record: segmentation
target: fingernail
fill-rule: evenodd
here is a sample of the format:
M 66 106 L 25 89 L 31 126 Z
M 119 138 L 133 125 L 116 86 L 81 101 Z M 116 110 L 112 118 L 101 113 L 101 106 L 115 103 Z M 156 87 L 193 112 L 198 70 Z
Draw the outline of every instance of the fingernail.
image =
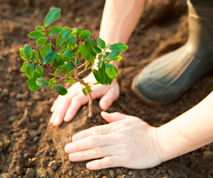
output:
M 53 118 L 51 118 L 50 121 L 50 123 L 53 123 Z
M 57 121 L 54 121 L 53 124 L 55 126 L 57 126 Z
M 69 146 L 67 144 L 64 148 L 65 152 L 68 153 L 69 153 Z
M 70 154 L 69 157 L 71 161 L 77 160 L 76 159 L 76 154 Z
M 93 169 L 94 165 L 93 163 L 87 163 L 87 168 L 89 169 Z
M 70 121 L 70 117 L 66 116 L 65 115 L 64 120 L 65 122 L 69 122 Z

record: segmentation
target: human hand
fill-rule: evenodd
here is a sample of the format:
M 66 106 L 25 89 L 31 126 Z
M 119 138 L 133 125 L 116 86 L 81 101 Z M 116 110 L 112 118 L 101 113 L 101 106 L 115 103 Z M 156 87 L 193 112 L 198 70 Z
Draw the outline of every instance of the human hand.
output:
M 124 167 L 137 169 L 141 169 L 150 168 L 158 165 L 162 162 L 159 158 L 158 154 L 160 150 L 158 144 L 156 133 L 157 128 L 151 126 L 137 117 L 125 115 L 120 113 L 114 113 L 110 114 L 102 111 L 101 115 L 106 121 L 111 123 L 106 125 L 98 126 L 80 132 L 76 134 L 72 137 L 73 142 L 70 143 L 65 146 L 65 150 L 69 155 L 69 159 L 72 161 L 81 161 L 99 158 L 103 158 L 96 160 L 90 162 L 86 165 L 88 169 L 95 170 L 107 168 L 112 167 Z
M 58 96 L 58 97 L 55 101 L 51 109 L 52 115 L 50 122 L 51 123 L 55 126 L 59 126 L 63 121 L 63 120 L 67 122 L 73 119 L 80 107 L 85 104 L 88 103 L 89 99 L 87 95 L 86 97 L 82 92 L 82 88 L 79 82 L 78 82 L 74 84 L 69 88 L 68 89 L 68 94 L 64 96 Z M 102 110 L 107 110 L 111 105 L 119 96 L 119 85 L 116 79 L 114 79 L 111 85 L 101 85 L 99 84 L 92 87 L 93 92 L 91 94 L 93 99 L 101 98 L 100 103 L 99 103 Z M 97 81 L 96 80 L 91 72 L 84 80 L 86 82 L 94 83 Z

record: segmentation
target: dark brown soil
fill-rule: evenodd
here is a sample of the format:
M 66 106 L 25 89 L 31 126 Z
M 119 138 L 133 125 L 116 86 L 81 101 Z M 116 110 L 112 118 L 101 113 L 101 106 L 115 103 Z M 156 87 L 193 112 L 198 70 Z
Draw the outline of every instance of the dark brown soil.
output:
M 62 11 L 62 16 L 56 24 L 65 26 L 76 27 L 80 26 L 85 29 L 92 30 L 92 37 L 96 39 L 99 33 L 99 27 L 102 11 L 105 0 L 92 1 L 88 0 L 0 0 L 0 178 L 9 178 L 22 177 L 26 178 L 37 177 L 66 177 L 129 178 L 131 177 L 136 178 L 140 177 L 149 178 L 163 178 L 172 177 L 179 178 L 194 177 L 209 178 L 213 177 L 213 144 L 208 145 L 188 154 L 162 164 L 155 168 L 144 170 L 135 170 L 123 168 L 115 168 L 98 171 L 91 171 L 85 168 L 85 162 L 75 163 L 70 162 L 64 151 L 64 146 L 71 141 L 72 135 L 80 130 L 105 123 L 100 116 L 100 109 L 98 106 L 98 100 L 94 102 L 95 113 L 93 118 L 89 119 L 85 116 L 87 112 L 87 106 L 84 106 L 72 122 L 63 124 L 58 129 L 49 124 L 49 119 L 51 115 L 49 110 L 56 96 L 55 90 L 43 88 L 35 93 L 28 90 L 26 76 L 19 71 L 22 64 L 22 60 L 19 56 L 19 50 L 26 42 L 35 48 L 35 41 L 29 39 L 26 35 L 37 26 L 43 24 L 43 19 L 51 6 L 61 7 Z M 121 93 L 120 97 L 112 106 L 108 111 L 111 112 L 118 111 L 129 115 L 133 115 L 141 118 L 153 126 L 159 126 L 169 121 L 195 105 L 211 92 L 213 88 L 213 73 L 211 72 L 190 89 L 187 93 L 174 103 L 160 107 L 149 106 L 141 102 L 133 93 L 130 88 L 131 82 L 133 78 L 140 70 L 157 57 L 169 52 L 179 47 L 185 43 L 188 36 L 188 32 L 186 8 L 185 2 L 181 0 L 151 0 L 147 2 L 146 8 L 135 31 L 128 43 L 129 47 L 120 65 L 120 69 L 119 82 L 121 86 Z

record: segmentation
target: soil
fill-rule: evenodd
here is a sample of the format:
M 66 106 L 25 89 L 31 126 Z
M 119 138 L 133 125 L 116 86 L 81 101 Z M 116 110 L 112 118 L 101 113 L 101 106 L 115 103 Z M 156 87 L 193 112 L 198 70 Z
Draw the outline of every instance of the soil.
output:
M 22 60 L 19 56 L 19 48 L 24 46 L 25 42 L 36 48 L 35 41 L 28 38 L 27 34 L 37 26 L 43 24 L 43 20 L 50 7 L 60 7 L 62 11 L 61 19 L 54 24 L 73 27 L 80 27 L 91 30 L 93 39 L 98 39 L 99 27 L 105 0 L 91 1 L 73 0 L 0 0 L 0 102 L 0 178 L 4 178 L 59 177 L 124 178 L 136 178 L 140 177 L 149 178 L 165 178 L 170 177 L 181 178 L 194 177 L 202 177 L 213 178 L 213 144 L 210 144 L 190 153 L 164 163 L 152 169 L 141 170 L 137 170 L 122 168 L 113 168 L 97 171 L 91 171 L 85 168 L 85 162 L 73 163 L 68 160 L 68 156 L 64 151 L 64 146 L 70 141 L 73 134 L 81 130 L 97 125 L 106 124 L 100 115 L 100 109 L 98 105 L 98 100 L 94 102 L 94 116 L 91 120 L 86 117 L 87 112 L 87 106 L 83 106 L 73 121 L 69 123 L 64 123 L 59 127 L 54 127 L 49 124 L 50 112 L 50 107 L 57 96 L 55 91 L 48 88 L 42 88 L 41 90 L 34 92 L 29 91 L 25 74 L 20 72 L 20 68 L 22 64 Z M 189 109 L 198 103 L 212 91 L 213 87 L 213 72 L 209 73 L 197 83 L 185 94 L 177 102 L 162 106 L 150 106 L 140 101 L 133 93 L 130 88 L 132 79 L 144 67 L 158 57 L 179 47 L 186 42 L 188 35 L 188 31 L 187 10 L 185 2 L 181 0 L 149 0 L 146 5 L 145 10 L 135 30 L 128 43 L 129 47 L 128 51 L 124 53 L 120 66 L 119 82 L 121 86 L 121 93 L 119 99 L 115 101 L 108 111 L 111 112 L 117 111 L 123 113 L 136 116 L 154 126 L 159 126 L 171 120 Z

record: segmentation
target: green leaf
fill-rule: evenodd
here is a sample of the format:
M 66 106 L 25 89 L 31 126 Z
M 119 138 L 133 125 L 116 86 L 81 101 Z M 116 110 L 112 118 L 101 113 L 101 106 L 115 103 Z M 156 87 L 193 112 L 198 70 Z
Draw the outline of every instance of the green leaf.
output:
M 80 61 L 79 57 L 78 59 L 77 57 L 76 63 L 78 64 Z
M 36 63 L 39 59 L 39 55 L 37 51 L 35 50 L 33 50 L 33 59 Z
M 86 86 L 85 89 L 86 91 L 91 92 L 92 92 L 92 88 L 91 90 L 90 86 Z
M 116 50 L 120 52 L 124 52 L 128 47 L 128 46 L 122 43 L 114 43 L 116 44 L 109 45 L 109 47 L 108 48 L 112 50 Z
M 69 37 L 70 30 L 66 29 L 65 29 L 61 31 L 58 36 L 56 42 L 56 47 L 58 47 L 64 43 Z
M 111 52 L 107 57 L 107 59 L 113 58 L 119 55 L 121 53 L 119 51 L 115 50 Z
M 109 77 L 106 72 L 105 63 L 103 62 L 101 67 L 99 68 L 98 73 L 99 80 L 97 80 L 98 82 L 99 83 L 103 85 L 107 85 L 112 83 L 113 79 L 109 78 Z
M 46 55 L 43 60 L 43 65 L 46 64 L 47 64 L 53 61 L 54 57 L 55 58 L 57 54 L 57 52 L 53 51 L 55 52 L 51 52 Z
M 62 55 L 70 49 L 67 48 L 65 49 L 64 49 L 60 52 Z
M 91 48 L 94 46 L 96 46 L 96 43 L 94 42 L 95 41 L 90 38 L 87 38 L 85 42 L 85 45 L 88 51 L 92 56 L 96 56 L 97 53 Z
M 65 73 L 66 73 L 74 69 L 75 67 L 73 63 L 71 62 L 67 63 L 66 63 L 61 67 L 61 71 Z
M 117 69 L 112 65 L 107 62 L 106 63 L 106 72 L 109 77 L 114 79 L 115 78 L 117 77 L 118 73 Z
M 34 64 L 32 63 L 31 63 L 27 66 L 26 71 L 26 76 L 30 79 L 32 79 L 34 75 L 33 68 L 34 68 Z
M 59 85 L 56 84 L 55 87 L 56 90 L 59 95 L 66 95 L 67 94 L 67 90 L 63 87 Z
M 50 83 L 43 78 L 37 78 L 36 80 L 36 84 L 39 86 L 48 86 L 49 84 Z
M 20 71 L 23 72 L 25 72 L 27 67 L 29 63 L 28 61 L 25 61 L 22 66 Z
M 49 83 L 54 84 L 56 83 L 56 79 L 55 78 L 51 78 L 49 81 Z
M 91 34 L 89 30 L 85 30 L 81 32 L 79 38 L 81 39 L 85 39 L 89 38 Z
M 55 8 L 50 11 L 49 12 L 45 18 L 44 25 L 44 27 L 46 27 L 56 20 L 60 15 L 60 11 L 62 11 L 58 8 Z
M 51 27 L 48 31 L 48 36 L 53 36 L 60 33 L 62 31 L 62 27 L 58 26 L 53 26 L 55 27 Z
M 97 43 L 100 48 L 105 49 L 106 48 L 106 44 L 104 40 L 103 41 L 100 37 L 97 39 Z
M 37 64 L 36 69 L 37 73 L 42 73 L 43 75 L 43 66 L 40 66 L 40 64 Z
M 102 51 L 99 47 L 95 46 L 92 47 L 95 52 L 98 53 L 102 53 Z
M 68 49 L 68 42 L 66 40 L 63 44 L 62 42 L 62 49 L 65 50 L 63 49 Z
M 70 85 L 74 84 L 75 82 L 75 80 L 74 79 L 70 79 L 69 84 Z
M 86 45 L 81 45 L 80 49 L 80 53 L 83 58 L 89 61 L 96 58 L 94 57 L 96 56 L 91 55 L 87 49 Z
M 57 68 L 54 73 L 54 76 L 58 76 L 60 74 L 61 70 L 58 68 Z
M 64 60 L 63 60 L 61 55 L 59 54 L 57 54 L 57 55 L 52 62 L 53 66 L 57 68 L 62 65 L 64 64 Z
M 76 37 L 72 32 L 69 39 L 69 43 L 72 48 L 76 43 Z
M 34 74 L 32 79 L 28 79 L 28 86 L 31 91 L 34 91 L 40 89 L 41 87 L 36 84 L 36 79 L 38 78 L 42 78 L 43 76 L 43 74 L 41 73 L 37 73 L 37 71 L 34 71 Z
M 82 91 L 85 96 L 87 96 L 87 92 L 85 88 L 82 88 Z
M 68 62 L 70 62 L 72 58 L 73 54 L 72 55 L 72 51 L 68 50 L 66 51 L 65 51 L 62 57 L 63 59 L 64 60 Z
M 26 56 L 30 61 L 31 59 L 33 54 L 32 53 L 32 48 L 28 45 L 26 43 L 23 50 Z
M 82 31 L 82 28 L 80 27 L 76 29 L 76 35 L 79 36 Z
M 107 56 L 111 53 L 106 51 L 105 54 Z
M 117 56 L 115 57 L 110 59 L 109 61 L 120 61 L 122 58 L 122 56 Z
M 42 58 L 43 58 L 49 53 L 52 51 L 51 46 L 51 44 L 47 44 L 43 46 L 40 48 L 40 53 Z
M 39 46 L 43 46 L 47 41 L 47 37 L 42 37 L 36 40 L 36 44 Z
M 44 31 L 45 30 L 44 27 L 41 26 L 37 26 L 36 29 L 38 31 Z
M 95 77 L 98 83 L 102 83 L 102 81 L 99 75 L 99 73 L 96 69 L 92 69 L 93 74 Z
M 27 61 L 27 56 L 26 58 L 25 53 L 23 49 L 21 47 L 20 50 L 20 55 L 23 60 L 24 58 L 24 61 Z
M 90 62 L 86 63 L 85 68 L 86 70 L 87 68 L 88 67 L 90 63 L 88 63 Z
M 102 68 L 102 67 L 104 63 L 103 61 L 99 61 L 98 63 L 98 67 L 99 69 Z
M 63 81 L 66 82 L 70 81 L 70 78 L 68 78 Z
M 33 39 L 37 39 L 41 37 L 45 36 L 45 33 L 37 31 L 33 31 L 29 33 L 28 36 Z

